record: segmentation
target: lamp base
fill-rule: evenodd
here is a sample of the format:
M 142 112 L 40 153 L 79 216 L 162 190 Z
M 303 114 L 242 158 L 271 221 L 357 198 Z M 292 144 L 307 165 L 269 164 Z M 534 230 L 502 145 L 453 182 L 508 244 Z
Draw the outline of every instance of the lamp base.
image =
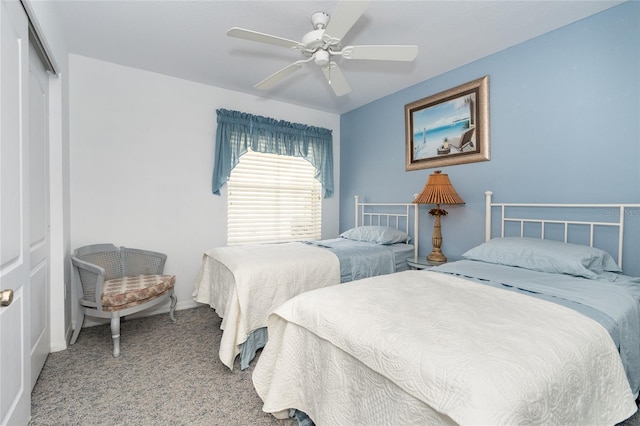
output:
M 434 248 L 432 252 L 427 256 L 427 261 L 431 263 L 446 263 L 448 259 L 444 256 L 439 248 Z

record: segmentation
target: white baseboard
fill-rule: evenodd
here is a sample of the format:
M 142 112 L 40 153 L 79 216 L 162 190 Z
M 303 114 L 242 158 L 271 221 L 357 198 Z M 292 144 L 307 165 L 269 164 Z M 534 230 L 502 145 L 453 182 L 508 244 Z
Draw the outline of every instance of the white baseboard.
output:
M 65 332 L 65 344 L 63 345 L 56 345 L 51 347 L 50 349 L 50 353 L 62 351 L 67 349 L 73 332 L 72 324 L 70 323 Z

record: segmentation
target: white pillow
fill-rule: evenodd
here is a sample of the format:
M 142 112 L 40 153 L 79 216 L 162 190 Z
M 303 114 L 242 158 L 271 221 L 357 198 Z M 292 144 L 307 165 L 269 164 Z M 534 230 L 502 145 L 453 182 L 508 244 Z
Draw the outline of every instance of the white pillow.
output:
M 382 226 L 360 226 L 351 229 L 340 234 L 340 237 L 356 241 L 370 242 L 385 245 L 403 242 L 409 243 L 410 239 L 409 235 L 405 232 L 397 228 Z
M 506 237 L 493 239 L 469 250 L 461 256 L 466 259 L 519 267 L 544 272 L 566 274 L 594 279 L 604 272 L 622 272 L 610 254 L 597 248 L 551 240 L 547 240 L 531 238 Z

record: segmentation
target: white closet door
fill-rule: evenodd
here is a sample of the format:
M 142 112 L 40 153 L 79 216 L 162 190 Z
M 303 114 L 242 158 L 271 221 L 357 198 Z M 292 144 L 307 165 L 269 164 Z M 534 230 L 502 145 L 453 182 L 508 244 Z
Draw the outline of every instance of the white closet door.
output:
M 34 48 L 30 42 L 29 55 L 29 211 L 30 240 L 29 244 L 30 266 L 30 325 L 31 388 L 32 390 L 48 356 L 51 345 L 50 318 L 50 243 L 49 232 L 50 228 L 49 213 L 49 139 L 48 82 L 49 76 Z
M 13 291 L 12 303 L 5 300 L 0 305 L 0 425 L 26 425 L 30 417 L 30 319 L 29 315 L 30 297 L 29 275 L 30 271 L 29 241 L 29 201 L 28 184 L 29 174 L 28 129 L 26 125 L 28 114 L 28 28 L 26 15 L 20 3 L 14 0 L 2 0 L 0 4 L 0 232 L 0 290 L 5 295 Z

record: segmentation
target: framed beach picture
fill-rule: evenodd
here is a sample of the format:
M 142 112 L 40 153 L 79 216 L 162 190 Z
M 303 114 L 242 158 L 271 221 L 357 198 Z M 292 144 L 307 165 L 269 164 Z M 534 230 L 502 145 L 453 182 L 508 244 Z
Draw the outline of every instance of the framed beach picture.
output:
M 481 78 L 414 102 L 405 105 L 406 161 L 406 171 L 430 168 L 490 160 L 489 125 L 488 84 L 489 77 L 485 76 Z

